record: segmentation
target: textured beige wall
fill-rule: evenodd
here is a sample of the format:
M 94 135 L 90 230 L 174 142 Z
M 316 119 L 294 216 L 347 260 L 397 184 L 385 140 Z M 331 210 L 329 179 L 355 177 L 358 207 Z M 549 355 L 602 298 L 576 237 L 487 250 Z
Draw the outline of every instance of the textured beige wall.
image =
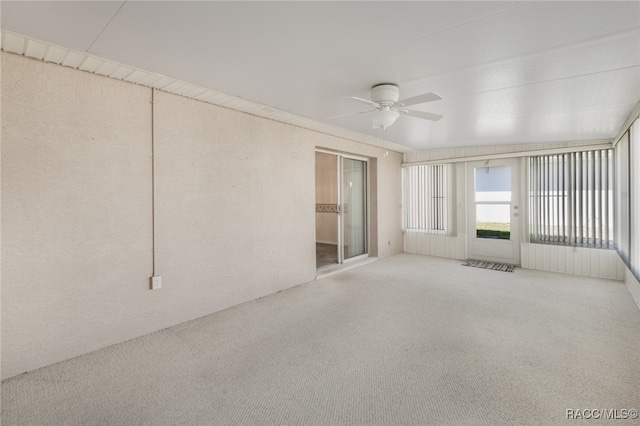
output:
M 371 185 L 379 191 L 372 199 L 373 238 L 378 244 L 370 250 L 383 257 L 402 252 L 400 174 L 401 155 L 377 148 L 164 93 L 156 95 L 157 219 L 157 273 L 162 275 L 163 289 L 148 290 L 152 267 L 151 178 L 151 89 L 13 55 L 2 53 L 2 377 L 9 377 L 229 307 L 315 278 L 315 232 L 314 167 L 316 146 L 370 157 L 376 181 Z
M 313 165 L 314 153 L 304 141 L 306 132 L 268 120 L 164 93 L 158 93 L 156 107 L 158 271 L 163 277 L 163 296 L 172 303 L 171 309 L 180 321 L 200 316 L 313 279 L 315 268 L 313 215 L 315 211 Z
M 2 53 L 2 137 L 3 141 L 2 164 L 2 360 L 3 378 L 154 330 L 151 324 L 138 324 L 132 319 L 146 316 L 148 309 L 147 280 L 151 270 L 150 152 L 149 147 L 149 90 Z

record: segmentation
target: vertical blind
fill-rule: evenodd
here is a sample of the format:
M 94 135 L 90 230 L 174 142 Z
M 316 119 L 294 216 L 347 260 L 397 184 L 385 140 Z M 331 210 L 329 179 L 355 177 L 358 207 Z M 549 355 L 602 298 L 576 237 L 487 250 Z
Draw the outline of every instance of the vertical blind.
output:
M 530 242 L 609 248 L 613 246 L 613 184 L 614 180 L 613 151 L 609 149 L 604 149 L 553 155 L 546 155 L 530 157 L 529 172 L 530 196 Z
M 616 228 L 615 232 L 616 249 L 624 262 L 636 278 L 640 282 L 640 213 L 640 174 L 637 170 L 640 170 L 640 119 L 636 119 L 634 122 L 617 143 L 615 147 L 616 165 Z
M 419 166 L 411 166 L 403 168 L 404 204 L 404 229 L 408 230 L 435 233 L 445 233 L 447 229 L 447 165 L 423 165 Z

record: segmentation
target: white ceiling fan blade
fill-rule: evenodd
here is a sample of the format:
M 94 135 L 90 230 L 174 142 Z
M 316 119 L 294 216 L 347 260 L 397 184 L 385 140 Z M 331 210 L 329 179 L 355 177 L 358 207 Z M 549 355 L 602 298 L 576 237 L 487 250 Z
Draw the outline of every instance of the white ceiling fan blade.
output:
M 358 97 L 350 96 L 352 97 L 348 97 L 348 99 L 353 99 L 358 101 L 375 107 L 377 108 L 381 107 L 379 106 L 381 105 L 375 102 L 364 99 Z
M 395 104 L 403 106 L 408 106 L 440 100 L 443 98 L 435 93 L 430 92 L 405 99 L 401 100 Z
M 406 114 L 407 115 L 414 117 L 433 121 L 437 121 L 444 117 L 440 114 L 411 110 L 403 110 L 402 112 Z
M 376 111 L 376 108 L 371 110 L 357 111 L 345 113 L 327 117 L 323 118 L 326 120 L 332 120 L 349 116 L 359 114 L 364 114 Z

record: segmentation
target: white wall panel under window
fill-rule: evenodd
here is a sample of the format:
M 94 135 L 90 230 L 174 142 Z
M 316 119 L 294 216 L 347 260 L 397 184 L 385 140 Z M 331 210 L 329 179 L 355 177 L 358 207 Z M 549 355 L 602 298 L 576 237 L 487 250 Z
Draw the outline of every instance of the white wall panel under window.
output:
M 624 264 L 615 251 L 593 248 L 527 243 L 522 242 L 521 247 L 521 268 L 539 270 L 610 279 L 624 280 Z

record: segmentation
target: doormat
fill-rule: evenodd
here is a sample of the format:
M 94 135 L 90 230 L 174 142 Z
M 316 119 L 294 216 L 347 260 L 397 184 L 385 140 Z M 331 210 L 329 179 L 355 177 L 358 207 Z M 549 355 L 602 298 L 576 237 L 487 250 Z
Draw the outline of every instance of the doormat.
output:
M 480 268 L 493 270 L 507 272 L 514 272 L 517 266 L 508 264 L 491 262 L 481 261 L 477 260 L 467 259 L 463 265 L 466 266 Z

